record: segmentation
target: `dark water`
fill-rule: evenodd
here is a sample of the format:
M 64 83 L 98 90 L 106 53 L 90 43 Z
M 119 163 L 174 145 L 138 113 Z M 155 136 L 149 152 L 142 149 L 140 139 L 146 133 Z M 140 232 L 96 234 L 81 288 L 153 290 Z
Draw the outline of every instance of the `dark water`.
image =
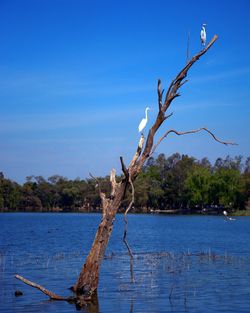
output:
M 240 217 L 233 221 L 226 221 L 223 217 L 201 216 L 173 216 L 129 215 L 128 241 L 134 253 L 135 263 L 134 262 L 135 283 L 131 283 L 130 276 L 129 257 L 122 241 L 124 222 L 120 214 L 116 219 L 113 233 L 102 266 L 98 295 L 98 305 L 86 308 L 85 312 L 156 312 L 238 312 L 250 312 L 250 217 Z M 41 292 L 22 283 L 13 277 L 17 273 L 61 295 L 70 296 L 68 288 L 74 284 L 90 247 L 101 216 L 97 214 L 0 214 L 0 312 L 76 312 L 75 306 L 64 302 L 51 301 Z M 24 296 L 18 297 L 14 296 L 15 290 L 21 290 Z

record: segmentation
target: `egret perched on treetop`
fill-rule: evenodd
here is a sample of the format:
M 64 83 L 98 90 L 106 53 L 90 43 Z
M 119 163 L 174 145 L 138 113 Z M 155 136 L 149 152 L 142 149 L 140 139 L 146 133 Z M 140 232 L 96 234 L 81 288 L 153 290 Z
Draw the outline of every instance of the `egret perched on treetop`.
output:
M 142 131 L 145 127 L 147 123 L 148 120 L 147 111 L 151 109 L 148 107 L 147 107 L 145 111 L 145 118 L 142 119 L 138 127 L 138 131 L 141 132 L 142 132 Z
M 201 43 L 204 47 L 206 43 L 206 32 L 205 28 L 206 24 L 203 23 L 202 26 L 201 32 L 200 33 Z

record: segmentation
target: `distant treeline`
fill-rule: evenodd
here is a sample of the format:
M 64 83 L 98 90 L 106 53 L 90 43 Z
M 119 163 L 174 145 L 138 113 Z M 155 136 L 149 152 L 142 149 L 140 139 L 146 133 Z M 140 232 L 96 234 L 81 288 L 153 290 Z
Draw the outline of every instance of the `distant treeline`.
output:
M 198 160 L 192 157 L 176 153 L 167 158 L 162 153 L 156 158 L 151 157 L 134 183 L 135 191 L 135 200 L 133 211 L 140 212 L 150 212 L 156 210 L 168 210 L 176 212 L 207 212 L 220 213 L 223 209 L 234 210 L 244 210 L 249 206 L 250 192 L 250 156 L 244 163 L 241 155 L 233 158 L 228 156 L 224 159 L 218 158 L 213 165 L 205 158 Z M 4 177 L 4 174 L 0 172 L 0 211 L 6 211 L 77 211 L 88 212 L 100 210 L 100 201 L 97 184 L 97 180 L 102 191 L 108 195 L 110 191 L 109 176 L 95 178 L 70 180 L 59 175 L 54 175 L 46 179 L 41 176 L 30 176 L 26 178 L 26 182 L 22 185 Z M 130 190 L 128 190 L 121 209 L 125 208 L 131 198 Z M 117 180 L 122 179 L 118 176 Z

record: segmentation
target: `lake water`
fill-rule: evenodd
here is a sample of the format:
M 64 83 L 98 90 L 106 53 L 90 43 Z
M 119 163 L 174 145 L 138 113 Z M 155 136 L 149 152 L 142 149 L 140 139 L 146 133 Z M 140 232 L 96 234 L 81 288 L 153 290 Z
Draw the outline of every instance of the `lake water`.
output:
M 237 313 L 250 312 L 250 217 L 239 217 L 234 221 L 229 221 L 219 216 L 170 216 L 148 215 L 128 215 L 129 225 L 127 238 L 134 254 L 134 266 L 135 282 L 131 283 L 129 256 L 122 240 L 124 227 L 123 216 L 119 214 L 116 219 L 113 233 L 102 264 L 97 304 L 85 308 L 85 312 L 99 313 L 114 312 L 149 312 L 153 313 L 164 312 L 233 312 Z M 22 283 L 13 277 L 16 273 L 42 285 L 51 291 L 66 296 L 70 295 L 68 288 L 74 284 L 91 245 L 101 218 L 100 214 L 84 214 L 9 213 L 0 215 L 0 312 L 26 313 L 31 312 L 76 312 L 75 306 L 66 302 L 51 301 L 41 292 Z M 21 290 L 24 294 L 18 298 L 14 296 L 15 290 Z

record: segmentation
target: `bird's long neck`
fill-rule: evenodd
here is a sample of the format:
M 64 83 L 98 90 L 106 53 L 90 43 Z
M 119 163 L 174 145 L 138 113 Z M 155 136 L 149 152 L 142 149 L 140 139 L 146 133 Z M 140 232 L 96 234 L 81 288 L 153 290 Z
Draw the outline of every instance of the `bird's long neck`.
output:
M 145 111 L 145 117 L 147 121 L 147 115 L 148 107 Z

